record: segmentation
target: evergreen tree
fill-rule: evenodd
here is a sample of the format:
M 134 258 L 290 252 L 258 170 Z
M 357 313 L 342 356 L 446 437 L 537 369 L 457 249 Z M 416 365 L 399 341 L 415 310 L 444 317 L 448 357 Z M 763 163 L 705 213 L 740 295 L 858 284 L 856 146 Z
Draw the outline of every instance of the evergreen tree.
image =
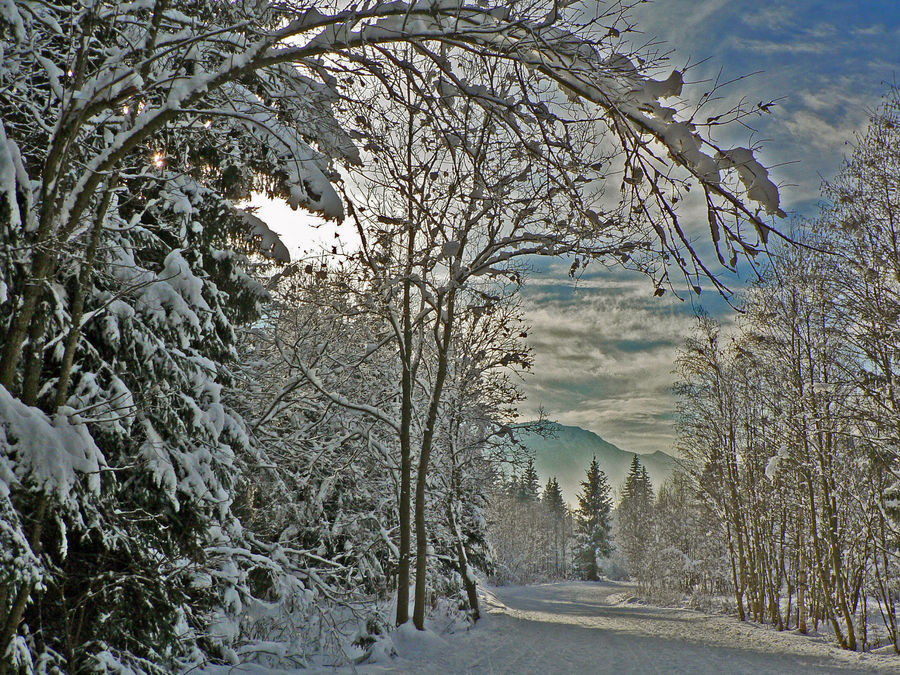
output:
M 548 480 L 543 492 L 541 499 L 546 508 L 554 515 L 564 515 L 566 510 L 566 505 L 559 485 L 555 476 L 548 479 Z
M 578 496 L 579 506 L 575 514 L 576 524 L 576 568 L 585 580 L 599 580 L 599 568 L 598 559 L 609 554 L 612 549 L 610 538 L 610 513 L 611 507 L 610 490 L 605 473 L 600 469 L 595 456 L 586 472 L 586 480 L 581 482 L 583 492 Z
M 538 501 L 540 489 L 539 486 L 539 478 L 535 468 L 533 458 L 529 458 L 528 463 L 519 482 L 518 489 L 518 498 L 524 501 Z
M 571 533 L 569 513 L 556 477 L 550 477 L 542 495 L 542 504 L 548 520 L 548 530 L 550 551 L 554 573 L 558 576 L 565 577 L 567 572 L 567 546 Z
M 634 455 L 624 486 L 622 498 L 617 513 L 617 541 L 627 561 L 629 572 L 632 578 L 639 579 L 645 565 L 648 548 L 647 534 L 651 522 L 654 500 L 653 487 L 645 467 L 640 464 L 637 455 Z
M 520 488 L 519 485 L 519 478 L 514 473 L 505 484 L 504 482 L 503 492 L 504 496 L 513 499 L 518 498 Z
M 622 504 L 629 500 L 636 500 L 642 503 L 652 503 L 654 495 L 653 486 L 645 466 L 641 464 L 636 454 L 634 454 L 623 488 Z

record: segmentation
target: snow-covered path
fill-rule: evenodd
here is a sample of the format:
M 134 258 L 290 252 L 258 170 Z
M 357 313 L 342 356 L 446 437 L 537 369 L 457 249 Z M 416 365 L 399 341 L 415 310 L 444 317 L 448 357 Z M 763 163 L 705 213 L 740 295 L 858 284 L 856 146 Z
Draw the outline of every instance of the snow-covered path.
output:
M 627 602 L 632 590 L 625 584 L 605 583 L 565 583 L 490 589 L 486 603 L 489 614 L 471 631 L 440 637 L 432 633 L 399 632 L 394 639 L 399 655 L 392 659 L 355 668 L 360 673 L 710 673 L 819 673 L 900 672 L 900 659 L 890 656 L 847 653 L 833 647 L 824 640 L 743 624 L 729 617 L 709 615 L 689 610 L 656 607 Z

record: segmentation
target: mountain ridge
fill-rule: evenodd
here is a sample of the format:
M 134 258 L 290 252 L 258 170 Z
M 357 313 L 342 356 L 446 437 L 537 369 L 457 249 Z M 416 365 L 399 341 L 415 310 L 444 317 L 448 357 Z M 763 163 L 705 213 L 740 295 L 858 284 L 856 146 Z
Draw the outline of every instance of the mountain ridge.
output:
M 594 432 L 579 427 L 551 422 L 541 423 L 553 435 L 546 437 L 524 429 L 534 422 L 515 425 L 513 432 L 517 440 L 534 456 L 535 466 L 543 485 L 550 476 L 556 476 L 566 500 L 570 505 L 576 505 L 581 482 L 593 456 L 597 457 L 598 463 L 606 475 L 614 495 L 622 488 L 633 457 L 636 453 L 642 466 L 645 466 L 656 490 L 672 473 L 677 464 L 676 459 L 664 451 L 658 450 L 652 453 L 638 453 L 626 451 L 607 441 Z

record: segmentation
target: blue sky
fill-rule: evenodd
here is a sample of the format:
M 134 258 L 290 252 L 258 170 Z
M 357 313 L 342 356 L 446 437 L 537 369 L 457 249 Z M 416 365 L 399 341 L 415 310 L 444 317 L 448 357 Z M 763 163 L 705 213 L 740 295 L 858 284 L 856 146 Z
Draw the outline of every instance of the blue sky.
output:
M 704 61 L 687 71 L 686 80 L 695 83 L 685 91 L 687 100 L 698 98 L 721 71 L 720 81 L 750 75 L 722 89 L 723 104 L 745 97 L 751 103 L 777 101 L 771 113 L 746 120 L 752 128 L 741 128 L 717 138 L 726 145 L 760 145 L 759 156 L 781 189 L 782 204 L 792 218 L 815 215 L 822 180 L 833 177 L 890 83 L 900 78 L 900 0 L 874 1 L 659 0 L 635 6 L 636 43 L 649 42 L 669 58 L 659 73 Z M 669 297 L 654 298 L 651 282 L 637 275 L 593 267 L 574 288 L 567 277 L 568 265 L 565 261 L 539 261 L 525 289 L 527 318 L 532 324 L 530 341 L 535 353 L 535 368 L 524 387 L 529 399 L 523 408 L 523 418 L 531 418 L 541 406 L 550 418 L 592 430 L 624 449 L 640 452 L 672 449 L 675 400 L 671 392 L 675 351 L 694 324 L 692 304 Z M 705 294 L 700 298 L 703 308 L 727 322 L 734 318 L 723 300 Z M 705 214 L 697 214 L 696 223 L 705 228 Z M 725 279 L 733 287 L 745 281 Z

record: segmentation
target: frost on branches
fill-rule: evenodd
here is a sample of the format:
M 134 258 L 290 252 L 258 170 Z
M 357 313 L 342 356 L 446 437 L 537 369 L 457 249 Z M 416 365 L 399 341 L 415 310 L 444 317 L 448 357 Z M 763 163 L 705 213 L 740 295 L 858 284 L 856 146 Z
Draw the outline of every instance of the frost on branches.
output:
M 769 225 L 758 215 L 778 213 L 778 192 L 750 150 L 720 148 L 701 133 L 705 128 L 660 102 L 681 95 L 681 74 L 652 79 L 618 34 L 623 12 L 615 2 L 581 24 L 566 10 L 543 3 L 503 5 L 438 1 L 374 3 L 344 8 L 298 2 L 232 3 L 178 0 L 41 2 L 6 0 L 0 4 L 0 320 L 0 542 L 0 672 L 99 669 L 157 673 L 210 659 L 301 662 L 322 645 L 298 644 L 290 624 L 316 603 L 349 606 L 345 591 L 373 578 L 372 593 L 384 592 L 384 567 L 399 543 L 391 526 L 395 467 L 396 361 L 373 368 L 371 388 L 354 382 L 339 401 L 326 397 L 331 369 L 296 371 L 308 393 L 302 443 L 309 481 L 291 486 L 292 494 L 331 505 L 329 532 L 307 530 L 320 511 L 306 503 L 293 532 L 279 531 L 255 510 L 253 490 L 279 487 L 284 477 L 270 468 L 285 446 L 278 429 L 281 389 L 255 409 L 233 393 L 238 371 L 238 329 L 268 330 L 270 264 L 286 262 L 286 251 L 267 225 L 240 206 L 256 191 L 338 221 L 348 214 L 339 171 L 370 161 L 374 151 L 347 111 L 367 95 L 392 96 L 393 74 L 402 73 L 429 111 L 461 101 L 484 112 L 547 171 L 545 184 L 567 196 L 565 217 L 535 221 L 529 237 L 542 242 L 542 231 L 587 245 L 594 257 L 658 256 L 696 278 L 705 271 L 678 222 L 674 204 L 693 183 L 706 195 L 712 238 L 730 257 L 757 246 L 740 228 L 748 222 L 764 242 Z M 427 471 L 418 480 L 432 512 L 441 514 L 437 552 L 463 581 L 471 578 L 464 540 L 478 540 L 480 506 L 469 473 L 500 414 L 467 394 L 452 362 L 467 345 L 449 332 L 439 346 L 444 370 L 430 374 L 448 394 L 416 401 L 417 416 L 426 409 L 440 483 Z M 377 482 L 370 497 L 345 503 L 330 478 L 342 469 L 337 457 L 349 447 L 365 458 L 346 475 Z M 603 165 L 568 141 L 571 124 L 593 121 L 616 150 Z M 471 125 L 442 128 L 446 147 L 478 157 Z M 624 173 L 620 200 L 607 207 L 590 196 L 610 177 Z M 650 235 L 637 244 L 596 246 L 639 222 Z M 328 408 L 357 396 L 354 416 L 334 418 Z M 479 269 L 490 277 L 508 258 L 500 248 Z M 443 257 L 462 259 L 462 240 L 440 241 Z M 504 64 L 502 83 L 472 63 Z M 495 237 L 517 216 L 509 200 Z M 364 400 L 367 394 L 384 391 L 386 404 Z M 373 547 L 373 555 L 353 554 L 355 543 Z M 391 345 L 390 328 L 370 338 Z M 266 371 L 256 362 L 240 373 Z

